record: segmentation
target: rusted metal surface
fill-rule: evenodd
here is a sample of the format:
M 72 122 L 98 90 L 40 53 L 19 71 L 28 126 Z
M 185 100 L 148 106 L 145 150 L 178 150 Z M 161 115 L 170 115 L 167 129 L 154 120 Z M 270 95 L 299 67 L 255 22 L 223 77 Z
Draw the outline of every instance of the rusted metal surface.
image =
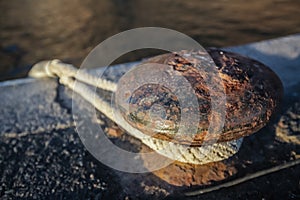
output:
M 224 142 L 238 139 L 256 132 L 264 126 L 270 119 L 283 96 L 283 87 L 281 82 L 277 75 L 268 67 L 257 61 L 237 54 L 215 49 L 209 49 L 208 52 L 215 62 L 219 74 L 222 80 L 226 96 L 226 114 L 224 127 L 221 133 L 214 133 L 208 134 L 208 128 L 210 123 L 211 111 L 211 97 L 218 98 L 217 90 L 210 91 L 205 81 L 209 80 L 216 83 L 215 77 L 210 72 L 200 71 L 196 68 L 197 60 L 193 63 L 185 59 L 180 55 L 190 53 L 201 57 L 201 52 L 181 52 L 163 55 L 148 59 L 145 63 L 151 63 L 166 64 L 178 72 L 178 76 L 182 76 L 188 80 L 196 94 L 199 106 L 199 123 L 197 133 L 192 135 L 186 134 L 178 135 L 174 136 L 178 130 L 181 119 L 180 115 L 181 111 L 179 100 L 172 92 L 160 85 L 146 84 L 135 90 L 135 93 L 131 96 L 129 104 L 131 107 L 130 113 L 123 113 L 127 120 L 131 125 L 156 138 L 182 144 L 196 146 L 200 146 L 204 141 L 208 143 L 212 141 Z M 161 131 L 158 127 L 149 126 L 151 118 L 149 110 L 152 106 L 157 104 L 165 108 L 166 114 L 162 120 L 166 120 L 169 122 L 167 127 L 162 127 Z M 177 93 L 182 93 L 180 86 Z M 175 79 L 177 77 L 170 77 Z

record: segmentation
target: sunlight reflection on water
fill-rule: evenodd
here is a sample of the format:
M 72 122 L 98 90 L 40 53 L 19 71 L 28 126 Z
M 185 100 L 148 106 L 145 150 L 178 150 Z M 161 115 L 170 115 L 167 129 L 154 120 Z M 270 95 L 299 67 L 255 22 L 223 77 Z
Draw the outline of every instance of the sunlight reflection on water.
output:
M 24 76 L 32 64 L 43 59 L 58 58 L 76 65 L 80 65 L 84 57 L 100 42 L 115 34 L 128 29 L 146 26 L 155 26 L 175 29 L 192 37 L 205 47 L 212 46 L 217 47 L 247 43 L 299 32 L 300 28 L 299 11 L 300 1 L 290 0 L 255 0 L 251 1 L 229 0 L 204 1 L 192 0 L 188 1 L 172 0 L 153 1 L 141 0 L 130 0 L 126 1 L 116 0 L 88 0 L 84 1 L 76 0 L 27 0 L 19 1 L 0 1 L 0 44 L 1 49 L 0 54 L 0 80 L 21 76 Z M 144 52 L 119 60 L 119 62 L 133 61 L 152 54 Z

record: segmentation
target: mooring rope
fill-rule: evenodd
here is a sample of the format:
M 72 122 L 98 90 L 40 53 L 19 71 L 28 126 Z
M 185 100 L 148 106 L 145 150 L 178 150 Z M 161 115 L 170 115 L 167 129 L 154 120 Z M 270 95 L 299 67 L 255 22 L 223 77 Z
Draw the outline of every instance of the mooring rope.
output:
M 165 149 L 166 145 L 171 145 L 167 143 L 143 134 L 143 133 L 129 125 L 121 116 L 115 114 L 119 112 L 115 112 L 114 108 L 97 94 L 88 85 L 94 86 L 108 91 L 115 92 L 117 88 L 117 84 L 111 81 L 104 79 L 98 77 L 92 74 L 85 70 L 79 70 L 72 65 L 63 63 L 58 60 L 54 60 L 50 61 L 44 61 L 36 64 L 32 69 L 28 75 L 35 78 L 48 77 L 58 77 L 61 84 L 63 84 L 75 92 L 79 94 L 107 117 L 111 120 L 115 122 L 132 135 L 142 140 L 145 144 L 149 146 L 155 140 L 156 145 L 161 145 L 158 147 L 158 151 L 164 149 Z M 300 159 L 296 159 L 296 160 L 285 163 L 268 169 L 262 170 L 228 182 L 214 186 L 213 186 L 184 193 L 184 195 L 189 196 L 193 196 L 202 194 L 233 186 L 268 174 L 300 164 Z M 188 149 L 182 149 L 182 146 L 177 148 L 182 150 L 175 152 L 178 153 L 184 154 L 191 151 Z M 192 151 L 195 153 L 202 153 L 201 149 L 200 151 Z

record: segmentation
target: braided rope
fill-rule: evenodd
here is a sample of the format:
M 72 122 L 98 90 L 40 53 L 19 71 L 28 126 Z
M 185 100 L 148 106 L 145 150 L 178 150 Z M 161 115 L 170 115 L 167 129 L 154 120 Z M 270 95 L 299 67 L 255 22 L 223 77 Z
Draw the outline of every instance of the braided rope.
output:
M 30 71 L 29 76 L 37 78 L 46 77 L 58 77 L 61 83 L 68 87 L 80 95 L 108 118 L 116 123 L 131 135 L 141 140 L 145 144 L 160 154 L 172 159 L 175 160 L 186 163 L 199 164 L 205 164 L 210 162 L 214 162 L 226 159 L 238 152 L 242 142 L 242 138 L 234 141 L 218 143 L 197 147 L 192 147 L 154 138 L 145 134 L 129 125 L 119 113 L 108 103 L 93 91 L 87 84 L 106 90 L 114 92 L 117 87 L 116 83 L 94 76 L 96 75 L 91 74 L 84 70 L 78 70 L 72 65 L 63 63 L 58 60 L 53 60 L 51 61 L 44 61 L 36 64 Z

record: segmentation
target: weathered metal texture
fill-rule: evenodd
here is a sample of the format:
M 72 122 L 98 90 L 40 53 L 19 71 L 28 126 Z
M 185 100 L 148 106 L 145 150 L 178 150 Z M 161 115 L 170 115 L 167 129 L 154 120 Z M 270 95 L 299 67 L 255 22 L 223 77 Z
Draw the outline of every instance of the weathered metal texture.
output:
M 181 94 L 185 88 L 179 87 L 172 91 L 159 84 L 146 84 L 136 89 L 129 99 L 129 108 L 128 113 L 123 113 L 129 123 L 143 132 L 150 135 L 155 138 L 193 146 L 200 146 L 204 141 L 208 144 L 214 142 L 226 142 L 238 139 L 256 132 L 264 126 L 270 119 L 283 96 L 283 89 L 281 81 L 278 77 L 270 68 L 255 60 L 237 54 L 215 49 L 209 49 L 208 52 L 216 64 L 210 67 L 216 67 L 218 74 L 221 78 L 222 83 L 218 83 L 216 78 L 212 73 L 213 69 L 198 70 L 197 66 L 200 59 L 189 61 L 181 55 L 193 54 L 199 58 L 203 52 L 194 51 L 190 52 L 188 51 L 166 54 L 149 59 L 143 63 L 156 64 L 156 63 L 168 65 L 171 70 L 173 69 L 179 72 L 169 76 L 182 76 L 190 83 L 197 98 L 200 112 L 195 114 L 199 119 L 198 131 L 195 134 L 183 133 L 178 134 L 179 125 L 184 126 L 181 122 L 181 108 L 179 100 L 174 94 Z M 221 132 L 215 132 L 208 133 L 212 111 L 211 110 L 211 98 L 215 98 L 216 104 L 221 104 L 223 99 L 218 94 L 220 90 L 210 90 L 207 82 L 208 80 L 224 87 L 226 98 L 226 106 L 225 123 Z M 149 125 L 152 121 L 150 109 L 154 106 L 160 105 L 166 112 L 165 116 L 157 116 L 155 122 L 161 120 L 164 127 L 157 127 L 157 125 Z M 121 87 L 125 91 L 127 83 L 123 83 Z M 190 112 L 198 112 L 189 106 Z M 170 77 L 170 79 L 180 80 L 177 77 Z M 188 122 L 194 119 L 186 120 Z

